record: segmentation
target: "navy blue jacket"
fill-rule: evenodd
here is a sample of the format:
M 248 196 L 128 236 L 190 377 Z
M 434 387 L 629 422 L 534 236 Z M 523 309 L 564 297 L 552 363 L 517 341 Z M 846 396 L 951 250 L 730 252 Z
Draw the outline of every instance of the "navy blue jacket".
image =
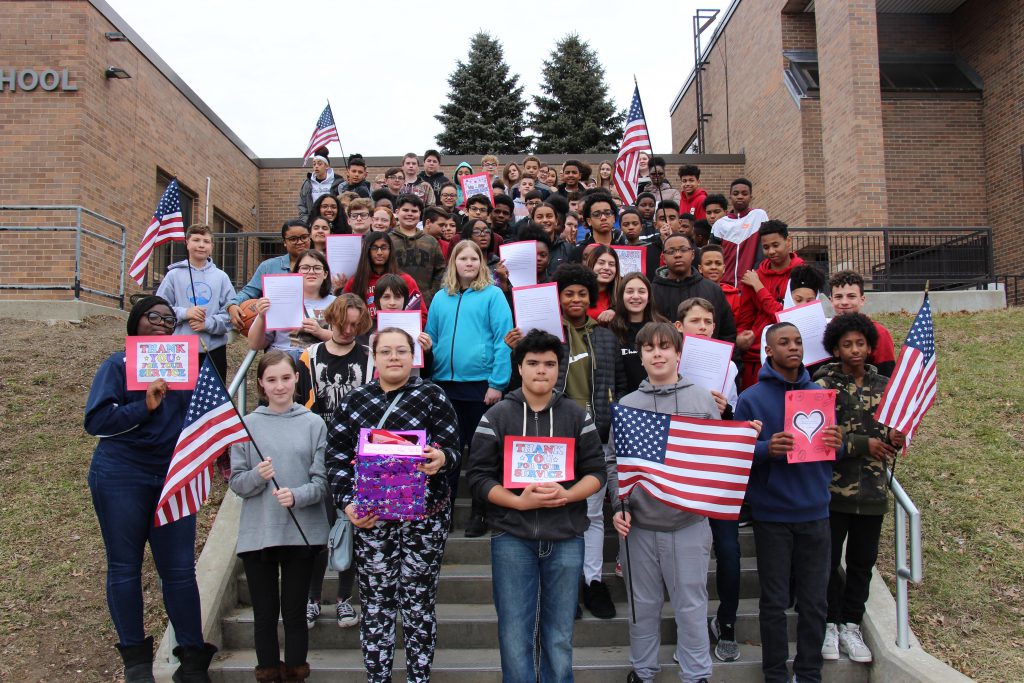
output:
M 756 521 L 796 523 L 828 519 L 831 496 L 829 488 L 832 479 L 833 463 L 829 461 L 789 464 L 786 457 L 770 457 L 768 446 L 772 434 L 784 431 L 785 413 L 785 392 L 797 390 L 822 390 L 820 386 L 812 382 L 806 369 L 802 367 L 797 381 L 791 384 L 772 367 L 770 359 L 760 370 L 757 383 L 740 394 L 734 413 L 734 419 L 739 421 L 762 420 L 763 427 L 755 446 L 754 457 L 746 497 Z M 837 452 L 837 459 L 843 456 L 843 452 Z
M 94 458 L 106 457 L 145 472 L 162 476 L 166 474 L 176 444 L 184 423 L 192 392 L 187 390 L 169 390 L 153 414 L 147 410 L 144 391 L 129 391 L 126 387 L 126 373 L 125 352 L 117 352 L 105 360 L 96 373 L 86 405 L 84 427 L 89 434 L 101 438 L 94 452 Z

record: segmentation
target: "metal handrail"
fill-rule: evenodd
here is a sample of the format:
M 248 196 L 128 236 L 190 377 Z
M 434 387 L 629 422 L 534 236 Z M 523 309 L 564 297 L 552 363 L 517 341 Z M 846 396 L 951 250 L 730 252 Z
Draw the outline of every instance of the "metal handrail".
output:
M 896 578 L 897 646 L 902 649 L 910 649 L 909 603 L 908 598 L 908 580 L 919 584 L 923 578 L 921 539 L 921 520 L 920 511 L 900 484 L 893 475 L 889 484 L 896 502 L 894 519 L 895 527 L 894 545 Z M 907 561 L 907 523 L 909 519 L 909 565 Z
M 250 349 L 237 370 L 227 389 L 229 397 L 233 399 L 237 410 L 242 414 L 246 410 L 247 390 L 247 384 L 246 380 L 248 371 L 258 352 L 254 349 Z

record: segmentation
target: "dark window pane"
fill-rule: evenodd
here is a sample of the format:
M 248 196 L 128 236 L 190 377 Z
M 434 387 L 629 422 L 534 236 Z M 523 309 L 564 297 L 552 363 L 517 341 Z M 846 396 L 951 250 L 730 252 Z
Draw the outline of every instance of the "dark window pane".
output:
M 973 91 L 977 88 L 955 64 L 947 63 L 943 64 L 921 64 L 922 73 L 933 83 L 935 88 L 939 90 L 962 91 Z
M 911 89 L 933 89 L 932 85 L 922 72 L 920 64 L 900 63 L 886 63 L 880 65 L 882 89 L 896 89 L 900 90 Z

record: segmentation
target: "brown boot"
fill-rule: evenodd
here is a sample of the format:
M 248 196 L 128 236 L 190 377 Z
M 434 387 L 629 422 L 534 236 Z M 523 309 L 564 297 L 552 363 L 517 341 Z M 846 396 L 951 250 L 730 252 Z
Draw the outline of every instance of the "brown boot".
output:
M 281 665 L 281 677 L 280 679 L 282 683 L 303 683 L 310 676 L 310 668 L 308 663 L 303 663 L 302 665 L 294 666 Z
M 281 673 L 284 665 L 280 663 L 268 666 L 256 666 L 254 672 L 256 681 L 260 683 L 281 683 Z

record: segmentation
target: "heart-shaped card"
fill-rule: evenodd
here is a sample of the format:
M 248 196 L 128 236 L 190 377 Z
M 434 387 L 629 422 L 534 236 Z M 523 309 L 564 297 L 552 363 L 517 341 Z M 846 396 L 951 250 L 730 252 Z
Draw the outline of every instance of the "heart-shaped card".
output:
M 787 454 L 787 462 L 798 463 L 820 461 L 834 461 L 836 457 L 835 450 L 826 446 L 823 441 L 823 433 L 826 427 L 835 425 L 836 390 L 801 390 L 787 392 L 785 398 L 785 431 L 794 435 L 794 449 Z

